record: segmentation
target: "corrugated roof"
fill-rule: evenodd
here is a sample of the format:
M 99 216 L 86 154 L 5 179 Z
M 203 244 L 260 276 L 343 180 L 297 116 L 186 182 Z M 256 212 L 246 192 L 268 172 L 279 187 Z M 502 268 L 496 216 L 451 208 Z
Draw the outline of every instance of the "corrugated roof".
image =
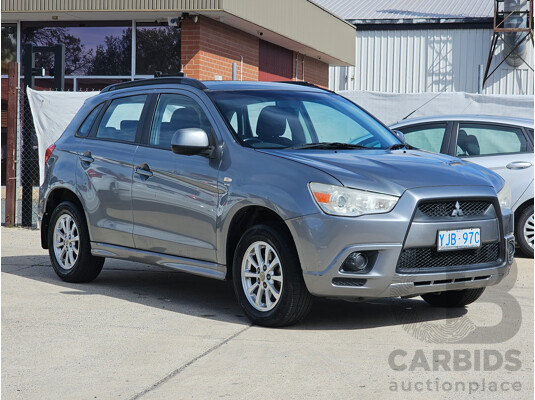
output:
M 372 0 L 312 0 L 316 3 L 342 18 L 350 21 L 357 20 L 406 20 L 429 19 L 451 19 L 492 18 L 494 10 L 492 0 Z

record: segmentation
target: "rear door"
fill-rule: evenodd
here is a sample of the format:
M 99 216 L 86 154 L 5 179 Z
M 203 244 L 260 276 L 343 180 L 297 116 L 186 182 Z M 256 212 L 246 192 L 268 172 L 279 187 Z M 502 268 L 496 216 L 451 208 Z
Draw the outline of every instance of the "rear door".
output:
M 77 183 L 87 215 L 92 241 L 130 247 L 134 247 L 132 234 L 133 230 L 133 222 L 131 204 L 131 195 L 133 168 L 133 160 L 139 136 L 138 129 L 147 97 L 144 93 L 114 98 L 103 106 L 99 122 L 95 124 L 91 132 L 81 143 L 76 174 Z
M 174 154 L 171 150 L 171 138 L 176 130 L 184 128 L 201 128 L 210 134 L 215 145 L 217 141 L 212 129 L 213 123 L 205 106 L 191 93 L 190 92 L 163 93 L 156 96 L 156 105 L 152 123 L 144 126 L 142 145 L 137 149 L 134 159 L 134 170 L 132 192 L 132 201 L 134 225 L 134 238 L 136 249 L 206 261 L 216 261 L 216 231 L 217 209 L 219 194 L 217 181 L 220 159 L 197 155 L 191 156 Z
M 534 179 L 533 154 L 533 147 L 531 141 L 527 137 L 523 129 L 515 126 L 485 123 L 467 122 L 460 122 L 456 124 L 456 138 L 455 155 L 490 169 L 497 173 L 505 179 L 511 187 L 513 207 Z

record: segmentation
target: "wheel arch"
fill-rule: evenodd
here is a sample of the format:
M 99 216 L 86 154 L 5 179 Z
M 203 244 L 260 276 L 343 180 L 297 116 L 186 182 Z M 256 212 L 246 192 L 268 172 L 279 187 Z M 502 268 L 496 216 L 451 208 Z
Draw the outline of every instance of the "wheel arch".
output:
M 80 200 L 78 196 L 74 192 L 69 189 L 63 188 L 58 188 L 52 191 L 51 191 L 47 198 L 43 212 L 43 215 L 41 223 L 41 245 L 43 249 L 48 249 L 48 236 L 49 224 L 51 216 L 55 208 L 61 203 L 65 201 L 70 201 L 76 205 L 85 217 L 84 209 Z
M 529 206 L 534 204 L 534 200 L 532 197 L 524 202 L 519 206 L 518 206 L 514 212 L 515 224 L 516 226 L 516 221 L 517 221 L 520 215 L 524 210 L 526 208 Z
M 224 247 L 225 251 L 224 259 L 226 263 L 227 269 L 226 279 L 232 279 L 232 264 L 236 248 L 239 241 L 245 231 L 252 226 L 262 224 L 274 227 L 279 229 L 286 234 L 289 240 L 291 240 L 291 245 L 295 247 L 295 242 L 290 230 L 282 217 L 271 209 L 264 206 L 256 205 L 249 205 L 240 209 L 233 215 L 226 236 L 226 242 Z

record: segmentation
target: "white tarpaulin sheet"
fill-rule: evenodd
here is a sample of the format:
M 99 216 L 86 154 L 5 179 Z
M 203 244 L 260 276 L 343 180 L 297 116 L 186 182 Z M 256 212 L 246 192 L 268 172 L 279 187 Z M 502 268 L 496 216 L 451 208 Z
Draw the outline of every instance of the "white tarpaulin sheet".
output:
M 390 125 L 401 120 L 409 114 L 415 111 L 409 118 L 450 114 L 466 114 L 489 115 L 533 118 L 534 96 L 507 95 L 480 95 L 461 92 L 453 93 L 446 92 L 440 93 L 398 94 L 375 92 L 353 91 L 342 91 L 338 93 L 353 101 L 368 111 L 384 123 Z M 46 149 L 58 139 L 86 99 L 100 92 L 69 92 L 35 91 L 28 88 L 28 95 L 38 140 L 40 172 L 40 181 L 41 185 L 44 175 L 44 157 Z
M 70 92 L 48 91 L 36 91 L 28 88 L 27 93 L 32 113 L 33 119 L 38 141 L 38 147 L 40 174 L 40 184 L 43 184 L 44 174 L 44 158 L 46 149 L 51 145 L 59 138 L 74 116 L 81 107 L 86 99 L 99 93 L 98 91 L 90 92 Z
M 398 94 L 379 92 L 351 91 L 340 91 L 338 93 L 354 102 L 369 112 L 387 125 L 391 125 L 402 120 L 411 113 L 415 111 L 408 119 L 428 116 L 460 114 L 504 116 L 533 119 L 534 111 L 534 97 L 529 95 L 483 95 L 460 92 L 455 92 L 404 94 Z

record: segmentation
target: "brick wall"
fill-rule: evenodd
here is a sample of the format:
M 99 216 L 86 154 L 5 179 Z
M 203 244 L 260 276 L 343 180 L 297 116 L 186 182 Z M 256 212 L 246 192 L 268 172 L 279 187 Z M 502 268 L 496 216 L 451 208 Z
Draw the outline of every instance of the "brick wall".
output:
M 240 71 L 244 80 L 258 81 L 259 77 L 259 50 L 260 42 L 259 38 L 204 16 L 200 16 L 197 24 L 187 18 L 182 24 L 182 46 L 181 44 L 183 70 L 187 76 L 201 80 L 213 80 L 220 75 L 224 81 L 232 79 L 232 63 L 237 63 L 237 79 L 240 80 Z M 298 80 L 302 80 L 302 60 L 305 59 L 305 81 L 327 88 L 329 83 L 328 64 L 316 59 L 298 54 L 299 59 L 297 73 Z M 295 77 L 295 58 L 297 53 L 293 52 L 292 77 Z M 241 71 L 241 57 L 243 57 L 243 71 Z
M 293 58 L 294 62 L 293 69 L 295 77 L 295 60 L 296 56 L 298 57 L 297 74 L 297 80 L 303 80 L 307 82 L 315 84 L 321 87 L 328 88 L 329 84 L 329 65 L 317 59 L 295 53 Z M 304 60 L 304 80 L 303 77 L 303 58 Z
M 182 58 L 183 70 L 186 76 L 202 80 L 214 80 L 216 76 L 221 76 L 223 80 L 232 80 L 232 64 L 237 63 L 237 80 L 242 76 L 244 80 L 258 80 L 258 57 L 259 39 L 253 36 L 211 19 L 201 16 L 196 24 L 189 20 L 185 20 L 182 25 Z M 241 57 L 243 57 L 243 71 L 241 71 Z

